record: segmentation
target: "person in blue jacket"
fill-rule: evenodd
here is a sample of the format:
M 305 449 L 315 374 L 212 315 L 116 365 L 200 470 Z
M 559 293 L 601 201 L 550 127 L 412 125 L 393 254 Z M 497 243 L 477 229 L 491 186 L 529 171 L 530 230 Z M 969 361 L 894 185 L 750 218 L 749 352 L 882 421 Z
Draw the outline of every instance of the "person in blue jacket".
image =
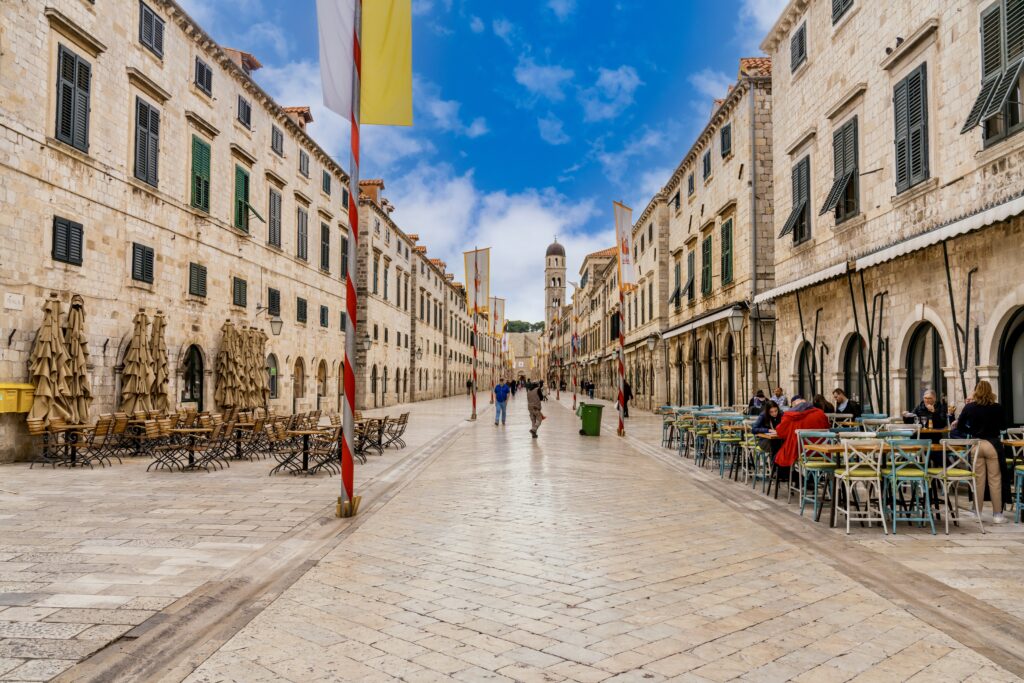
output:
M 502 377 L 494 388 L 495 404 L 495 427 L 500 423 L 504 426 L 506 422 L 507 408 L 507 403 L 510 392 L 508 385 Z

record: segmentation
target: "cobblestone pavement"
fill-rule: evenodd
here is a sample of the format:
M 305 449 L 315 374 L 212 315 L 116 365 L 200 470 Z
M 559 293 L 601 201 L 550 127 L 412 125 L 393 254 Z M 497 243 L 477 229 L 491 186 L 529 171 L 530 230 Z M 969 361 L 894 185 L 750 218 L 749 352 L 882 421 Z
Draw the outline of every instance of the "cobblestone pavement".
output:
M 464 431 L 401 490 L 189 676 L 191 683 L 221 681 L 452 680 L 583 681 L 739 680 L 760 681 L 1020 680 L 981 652 L 987 651 L 1019 674 L 1024 668 L 1013 646 L 988 648 L 986 639 L 1021 633 L 1019 619 L 929 577 L 907 570 L 875 529 L 858 529 L 855 539 L 829 531 L 735 485 L 679 464 L 656 449 L 660 428 L 653 416 L 633 418 L 626 441 L 606 433 L 599 439 L 580 437 L 572 413 L 552 401 L 538 440 L 528 438 L 524 403 L 518 399 L 506 428 L 493 427 L 488 416 Z M 964 533 L 932 540 L 909 533 L 891 546 L 914 545 L 927 557 L 964 559 L 968 575 L 983 566 L 974 549 L 981 536 Z M 1012 538 L 1008 532 L 982 539 L 995 549 Z M 814 529 L 830 542 L 801 532 L 797 524 Z M 880 575 L 899 585 L 899 590 L 885 587 Z
M 337 477 L 266 476 L 275 461 L 235 462 L 223 472 L 145 472 L 148 461 L 127 458 L 123 464 L 103 469 L 49 469 L 14 463 L 0 468 L 0 680 L 48 680 L 158 614 L 198 588 L 239 571 L 261 554 L 285 552 L 274 545 L 333 514 L 340 481 Z M 362 488 L 387 475 L 389 469 L 468 416 L 468 398 L 461 398 L 415 404 L 406 438 L 408 449 L 370 457 L 368 465 L 356 467 L 357 486 Z

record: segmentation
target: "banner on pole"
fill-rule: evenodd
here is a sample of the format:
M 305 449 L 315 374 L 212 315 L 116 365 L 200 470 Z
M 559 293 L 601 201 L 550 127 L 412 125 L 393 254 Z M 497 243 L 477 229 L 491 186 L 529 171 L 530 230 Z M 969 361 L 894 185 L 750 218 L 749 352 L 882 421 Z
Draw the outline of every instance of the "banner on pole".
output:
M 505 299 L 498 297 L 490 297 L 489 302 L 491 333 L 496 338 L 504 332 L 505 318 L 504 314 L 505 304 Z
M 464 252 L 464 257 L 466 273 L 466 287 L 467 309 L 470 314 L 489 314 L 489 256 L 490 248 L 485 248 Z
M 632 209 L 618 202 L 614 202 L 614 218 L 617 247 L 618 270 L 620 289 L 625 290 L 637 284 L 637 275 L 633 257 L 632 230 Z

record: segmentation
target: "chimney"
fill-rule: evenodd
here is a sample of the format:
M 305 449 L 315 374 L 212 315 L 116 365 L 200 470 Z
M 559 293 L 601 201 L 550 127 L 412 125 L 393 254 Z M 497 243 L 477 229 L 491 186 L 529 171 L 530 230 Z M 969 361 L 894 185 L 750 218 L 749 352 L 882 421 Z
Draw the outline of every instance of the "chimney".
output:
M 283 109 L 288 116 L 298 125 L 301 130 L 306 131 L 306 124 L 313 122 L 313 118 L 309 106 L 299 106 L 297 107 L 284 107 Z
M 234 63 L 241 68 L 246 75 L 251 75 L 251 73 L 262 68 L 262 64 L 252 54 L 231 48 L 223 48 L 223 50 Z
M 382 202 L 383 198 L 383 192 L 385 188 L 383 179 L 368 179 L 359 181 L 359 186 L 362 194 L 366 196 L 379 207 L 383 208 Z
M 395 208 L 388 199 L 384 198 L 381 202 L 381 206 L 386 212 L 389 216 L 393 212 Z

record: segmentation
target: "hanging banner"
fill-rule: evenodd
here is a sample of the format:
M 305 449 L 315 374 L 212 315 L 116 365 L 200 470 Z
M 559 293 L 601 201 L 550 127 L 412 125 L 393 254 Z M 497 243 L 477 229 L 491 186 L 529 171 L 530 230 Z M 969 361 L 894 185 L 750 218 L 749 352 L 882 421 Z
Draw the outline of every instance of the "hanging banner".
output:
M 618 270 L 620 289 L 627 290 L 638 283 L 633 253 L 633 247 L 631 234 L 632 230 L 632 209 L 618 202 L 614 202 L 614 217 L 617 247 Z
M 489 314 L 489 248 L 464 252 L 466 284 L 467 309 L 469 313 Z
M 489 302 L 490 324 L 491 333 L 496 339 L 500 336 L 504 330 L 505 320 L 504 313 L 505 299 L 497 297 L 490 297 Z

